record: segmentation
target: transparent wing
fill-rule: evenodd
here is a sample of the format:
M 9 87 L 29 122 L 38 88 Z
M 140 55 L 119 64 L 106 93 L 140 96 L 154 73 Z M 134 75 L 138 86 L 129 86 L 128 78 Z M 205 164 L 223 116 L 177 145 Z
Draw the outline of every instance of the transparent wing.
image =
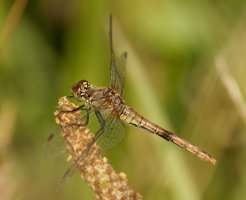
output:
M 93 140 L 92 141 L 87 147 L 84 151 L 84 152 L 81 156 L 77 161 L 79 163 L 84 162 L 82 163 L 86 163 L 88 158 L 88 155 L 91 149 L 95 143 L 99 145 L 100 149 L 97 150 L 100 151 L 105 150 L 111 148 L 120 142 L 124 135 L 124 126 L 120 121 L 119 119 L 114 117 L 111 113 L 101 113 L 105 123 L 104 129 L 100 129 L 101 127 L 100 123 L 99 123 L 94 114 L 95 113 L 91 113 L 90 116 L 89 123 L 88 127 L 90 127 L 90 131 L 96 133 Z M 72 176 L 75 171 L 76 171 L 77 167 L 76 163 L 73 163 L 73 164 L 66 172 L 63 177 L 61 182 L 58 187 L 59 188 Z M 93 131 L 98 130 L 100 131 L 95 132 Z
M 58 128 L 58 129 L 50 134 L 44 144 L 42 150 L 42 152 L 46 158 L 47 157 L 52 158 L 64 155 L 65 151 L 65 143 L 63 138 L 61 137 L 60 132 L 62 131 L 61 128 Z
M 125 52 L 121 55 L 120 60 L 119 58 L 117 63 L 113 47 L 113 42 L 112 23 L 112 14 L 110 17 L 109 27 L 110 25 L 109 31 L 110 49 L 110 87 L 115 90 L 119 92 L 119 93 L 123 98 L 124 92 L 124 87 L 125 75 L 126 65 L 127 53 Z
M 48 136 L 47 139 L 44 144 L 42 150 L 42 154 L 43 152 L 44 156 L 51 158 L 62 156 L 67 156 L 65 148 L 66 144 L 63 137 L 62 138 L 61 133 L 62 129 L 59 127 Z M 84 122 L 86 117 L 86 112 L 82 111 L 81 114 L 81 121 Z
M 110 114 L 106 114 L 106 116 L 103 112 L 102 115 L 105 120 L 105 128 L 100 132 L 96 134 L 99 135 L 95 137 L 97 137 L 97 144 L 100 146 L 101 150 L 106 150 L 112 148 L 120 142 L 124 136 L 125 131 L 124 130 L 124 126 L 119 119 Z
M 100 111 L 100 113 L 103 119 L 105 124 L 103 129 L 100 130 L 101 126 L 95 114 L 93 113 L 90 114 L 89 123 L 87 127 L 89 128 L 91 132 L 96 134 L 95 137 L 95 142 L 100 146 L 101 150 L 106 150 L 112 148 L 120 142 L 124 136 L 124 126 L 120 120 L 111 113 L 103 112 L 105 111 Z

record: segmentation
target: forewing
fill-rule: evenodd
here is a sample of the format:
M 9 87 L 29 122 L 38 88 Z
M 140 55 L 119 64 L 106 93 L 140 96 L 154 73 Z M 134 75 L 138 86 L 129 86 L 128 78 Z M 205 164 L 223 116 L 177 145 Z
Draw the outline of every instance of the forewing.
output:
M 125 78 L 126 62 L 127 54 L 125 51 L 118 60 L 117 62 L 116 59 L 113 47 L 113 42 L 112 23 L 112 16 L 110 16 L 110 21 L 109 23 L 110 27 L 109 31 L 110 49 L 110 87 L 115 90 L 118 91 L 121 96 L 125 95 L 124 94 L 124 84 Z

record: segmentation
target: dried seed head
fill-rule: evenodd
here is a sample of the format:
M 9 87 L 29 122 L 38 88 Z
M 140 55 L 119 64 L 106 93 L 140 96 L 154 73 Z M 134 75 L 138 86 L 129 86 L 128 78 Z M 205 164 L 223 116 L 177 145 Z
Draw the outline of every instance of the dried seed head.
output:
M 81 178 L 85 180 L 95 193 L 97 199 L 104 200 L 119 200 L 124 199 L 135 200 L 142 199 L 142 196 L 136 192 L 127 185 L 127 178 L 125 173 L 121 172 L 117 173 L 109 163 L 107 158 L 101 156 L 99 147 L 97 144 L 93 144 L 93 134 L 85 127 L 77 123 L 81 121 L 80 110 L 73 112 L 65 112 L 70 111 L 76 108 L 76 106 L 70 102 L 68 100 L 66 97 L 61 97 L 59 101 L 56 112 L 55 110 L 56 121 L 62 128 L 62 136 L 66 142 L 66 146 L 67 150 L 71 156 L 72 160 L 76 163 L 76 166 L 80 173 Z

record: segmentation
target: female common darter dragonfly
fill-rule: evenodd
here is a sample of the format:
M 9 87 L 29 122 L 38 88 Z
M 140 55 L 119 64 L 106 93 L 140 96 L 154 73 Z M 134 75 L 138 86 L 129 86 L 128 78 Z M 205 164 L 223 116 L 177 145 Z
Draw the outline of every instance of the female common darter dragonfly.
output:
M 116 61 L 113 47 L 112 30 L 112 16 L 110 16 L 109 25 L 110 55 L 110 87 L 93 87 L 87 80 L 81 80 L 73 85 L 71 90 L 72 94 L 71 97 L 82 103 L 82 105 L 73 110 L 75 111 L 80 109 L 86 111 L 86 115 L 83 125 L 87 125 L 89 122 L 89 117 L 92 112 L 94 112 L 97 119 L 100 124 L 100 127 L 95 134 L 93 142 L 97 142 L 101 148 L 106 148 L 111 147 L 117 143 L 122 138 L 124 131 L 124 124 L 134 126 L 159 136 L 164 139 L 171 142 L 184 149 L 203 160 L 215 165 L 217 160 L 200 148 L 181 138 L 167 130 L 153 123 L 142 116 L 130 107 L 125 104 L 124 99 L 124 87 L 126 63 L 127 53 L 125 52 L 121 57 L 121 62 Z M 86 154 L 81 157 L 86 157 Z

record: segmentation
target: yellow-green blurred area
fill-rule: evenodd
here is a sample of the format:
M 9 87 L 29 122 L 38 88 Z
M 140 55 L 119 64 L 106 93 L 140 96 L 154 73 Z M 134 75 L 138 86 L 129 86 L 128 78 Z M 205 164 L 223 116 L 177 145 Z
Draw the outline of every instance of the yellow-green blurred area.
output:
M 105 152 L 115 169 L 126 173 L 131 187 L 142 194 L 144 199 L 153 200 L 169 199 L 174 200 L 239 200 L 246 199 L 246 112 L 246 0 L 220 0 L 214 1 L 198 0 L 155 0 L 151 1 L 143 0 L 94 1 L 90 0 L 33 0 L 0 0 L 0 199 L 4 200 L 95 199 L 93 192 L 76 173 L 56 192 L 56 188 L 64 173 L 71 163 L 66 161 L 67 155 L 59 150 L 57 154 L 43 150 L 49 135 L 53 132 L 60 132 L 53 115 L 59 97 L 70 94 L 71 85 L 81 79 L 87 79 L 92 85 L 103 86 L 109 85 L 109 52 L 108 23 L 110 12 L 113 16 L 114 48 L 118 55 L 124 51 L 128 51 L 125 98 L 127 103 L 147 118 L 195 144 L 207 151 L 217 159 L 217 165 L 213 166 L 200 160 L 176 146 L 154 135 L 131 127 L 126 129 L 125 137 L 116 147 Z

